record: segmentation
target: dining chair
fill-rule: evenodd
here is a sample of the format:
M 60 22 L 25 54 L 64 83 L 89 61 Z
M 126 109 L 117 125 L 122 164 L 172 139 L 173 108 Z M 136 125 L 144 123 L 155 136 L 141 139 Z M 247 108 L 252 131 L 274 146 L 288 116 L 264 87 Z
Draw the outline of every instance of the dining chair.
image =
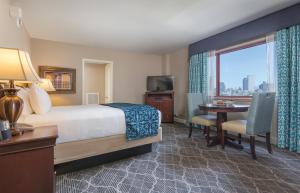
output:
M 216 117 L 215 115 L 207 114 L 207 112 L 204 112 L 200 110 L 198 106 L 201 104 L 204 104 L 204 98 L 202 93 L 188 93 L 187 96 L 187 108 L 188 106 L 187 113 L 187 120 L 189 124 L 190 129 L 189 130 L 189 137 L 191 137 L 193 128 L 195 124 L 196 125 L 203 126 L 204 128 L 204 133 L 206 134 L 206 138 L 209 143 L 209 133 L 207 133 L 209 127 L 217 125 L 216 124 Z
M 268 152 L 272 154 L 272 150 L 270 140 L 270 133 L 272 121 L 274 107 L 275 99 L 275 93 L 271 92 L 264 93 L 257 93 L 253 94 L 252 101 L 248 113 L 247 120 L 235 120 L 229 121 L 222 123 L 222 131 L 221 140 L 222 148 L 225 149 L 225 136 L 228 131 L 250 136 L 250 147 L 253 160 L 256 159 L 255 144 L 255 135 L 266 135 L 266 141 Z

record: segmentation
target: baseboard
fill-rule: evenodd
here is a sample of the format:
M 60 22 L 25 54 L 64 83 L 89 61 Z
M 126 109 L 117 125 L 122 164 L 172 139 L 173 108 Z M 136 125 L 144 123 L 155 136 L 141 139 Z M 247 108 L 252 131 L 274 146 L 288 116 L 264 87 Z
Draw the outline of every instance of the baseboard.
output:
M 182 118 L 176 117 L 174 117 L 174 122 L 184 124 L 186 124 L 186 120 Z

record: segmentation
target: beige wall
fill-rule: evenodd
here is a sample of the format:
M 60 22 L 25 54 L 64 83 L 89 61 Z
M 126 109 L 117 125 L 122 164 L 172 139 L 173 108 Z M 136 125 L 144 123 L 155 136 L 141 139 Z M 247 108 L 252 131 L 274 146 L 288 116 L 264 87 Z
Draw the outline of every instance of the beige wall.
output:
M 186 104 L 186 98 L 188 79 L 188 48 L 186 47 L 181 49 L 180 49 L 172 53 L 170 53 L 164 56 L 164 65 L 166 74 L 168 74 L 168 72 L 175 77 L 174 89 L 175 95 L 175 105 L 174 110 L 175 115 L 181 118 L 185 118 Z
M 166 54 L 162 56 L 162 74 L 165 75 L 171 75 L 171 71 L 170 60 L 170 54 Z
M 100 103 L 105 103 L 105 68 L 106 64 L 85 64 L 84 74 L 85 80 L 83 81 L 85 85 L 84 87 L 85 89 L 85 93 L 99 93 Z
M 17 28 L 15 20 L 11 19 L 9 15 L 9 6 L 10 8 L 9 0 L 1 0 L 0 3 L 0 47 L 17 48 L 31 52 L 30 51 L 30 38 L 24 26 L 20 28 Z
M 159 55 L 154 55 L 116 51 L 111 50 L 70 44 L 50 41 L 37 39 L 32 39 L 31 44 L 31 50 L 32 54 L 31 56 L 33 65 L 38 69 L 38 66 L 42 65 L 49 66 L 56 66 L 76 68 L 77 83 L 76 88 L 76 94 L 69 94 L 51 95 L 51 98 L 54 105 L 73 105 L 82 103 L 82 59 L 84 58 L 101 60 L 112 61 L 113 63 L 113 85 L 114 89 L 113 94 L 115 102 L 125 102 L 142 103 L 144 93 L 146 90 L 146 76 L 151 75 L 162 75 L 162 57 Z

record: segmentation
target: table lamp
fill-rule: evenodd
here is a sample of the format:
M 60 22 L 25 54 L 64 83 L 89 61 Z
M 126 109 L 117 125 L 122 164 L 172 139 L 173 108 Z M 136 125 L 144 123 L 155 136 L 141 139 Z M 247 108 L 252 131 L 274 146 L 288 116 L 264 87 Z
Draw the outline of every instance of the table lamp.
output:
M 37 83 L 38 86 L 42 88 L 46 91 L 48 92 L 55 91 L 56 91 L 56 90 L 53 85 L 50 79 L 41 79 L 41 82 Z
M 11 129 L 17 131 L 16 124 L 18 119 L 21 114 L 23 107 L 23 100 L 17 96 L 18 89 L 16 89 L 14 85 L 14 81 L 40 82 L 40 79 L 33 67 L 28 53 L 17 49 L 4 48 L 0 48 L 0 80 L 9 80 L 9 88 L 3 89 L 5 96 L 0 99 L 0 120 L 8 120 L 10 124 Z

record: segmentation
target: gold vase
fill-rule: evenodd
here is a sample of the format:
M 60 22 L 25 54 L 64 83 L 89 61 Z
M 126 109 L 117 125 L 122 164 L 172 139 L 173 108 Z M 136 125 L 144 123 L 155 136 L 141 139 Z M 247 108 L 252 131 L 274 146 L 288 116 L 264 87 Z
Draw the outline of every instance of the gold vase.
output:
M 15 129 L 17 120 L 18 120 L 20 116 L 23 109 L 23 100 L 19 97 L 17 95 L 18 89 L 12 88 L 8 89 L 4 89 L 5 96 L 0 99 L 0 120 L 8 120 L 10 124 L 11 128 L 11 129 Z

